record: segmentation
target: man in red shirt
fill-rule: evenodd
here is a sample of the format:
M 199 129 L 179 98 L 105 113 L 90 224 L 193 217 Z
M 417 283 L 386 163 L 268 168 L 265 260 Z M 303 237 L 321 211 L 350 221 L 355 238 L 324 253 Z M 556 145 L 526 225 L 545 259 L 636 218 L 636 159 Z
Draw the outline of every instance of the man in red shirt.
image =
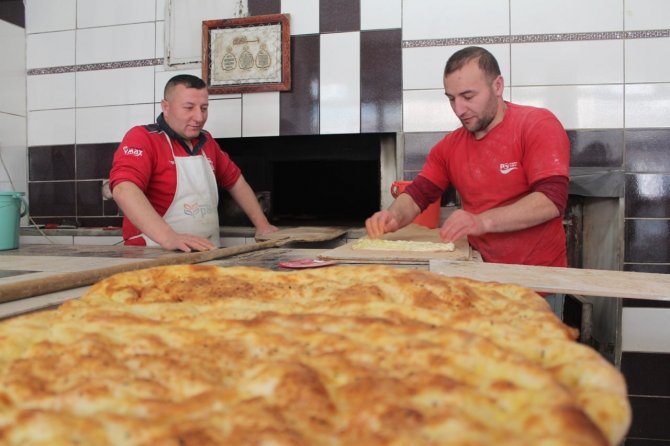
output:
M 481 253 L 483 259 L 488 262 L 554 266 L 568 266 L 562 217 L 566 206 L 569 170 L 569 140 L 560 122 L 548 110 L 514 104 L 502 99 L 504 83 L 496 59 L 481 47 L 467 47 L 455 53 L 447 62 L 444 74 L 445 93 L 454 112 L 462 123 L 462 127 L 447 135 L 431 149 L 422 171 L 388 209 L 376 213 L 366 220 L 367 233 L 373 238 L 406 226 L 425 208 L 440 197 L 449 184 L 453 184 L 462 199 L 462 208 L 452 213 L 438 232 L 443 241 L 453 241 L 467 235 L 470 244 Z
M 114 199 L 124 213 L 123 234 L 126 245 L 160 246 L 168 250 L 197 251 L 212 249 L 219 246 L 218 197 L 218 185 L 228 190 L 255 226 L 257 236 L 273 232 L 278 229 L 270 224 L 262 211 L 254 193 L 235 164 L 203 127 L 208 117 L 208 92 L 205 84 L 199 77 L 188 75 L 177 75 L 167 82 L 161 103 L 162 113 L 155 124 L 132 127 L 124 137 L 114 156 L 110 177 L 110 186 Z

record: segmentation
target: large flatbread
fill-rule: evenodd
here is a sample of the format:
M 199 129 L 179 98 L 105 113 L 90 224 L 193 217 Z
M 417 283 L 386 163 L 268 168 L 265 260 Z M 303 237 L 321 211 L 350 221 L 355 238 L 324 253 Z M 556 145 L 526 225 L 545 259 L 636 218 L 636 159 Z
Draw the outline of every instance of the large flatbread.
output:
M 558 321 L 540 296 L 522 287 L 445 277 L 429 272 L 378 266 L 341 266 L 297 272 L 279 272 L 247 267 L 222 268 L 190 265 L 161 267 L 119 274 L 98 283 L 80 300 L 67 302 L 56 310 L 23 316 L 0 323 L 0 445 L 445 445 L 615 445 L 622 439 L 631 421 L 623 377 L 592 349 L 574 342 L 576 332 Z

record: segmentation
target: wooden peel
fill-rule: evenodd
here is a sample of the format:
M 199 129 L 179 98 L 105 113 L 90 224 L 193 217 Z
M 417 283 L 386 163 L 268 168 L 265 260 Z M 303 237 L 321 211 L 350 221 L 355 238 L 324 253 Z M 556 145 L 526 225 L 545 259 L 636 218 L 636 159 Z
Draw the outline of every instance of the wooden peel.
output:
M 294 228 L 279 231 L 264 238 L 268 240 L 254 243 L 199 252 L 185 253 L 177 253 L 153 259 L 137 261 L 118 265 L 74 272 L 64 273 L 36 279 L 21 280 L 6 284 L 0 285 L 0 303 L 7 302 L 64 290 L 86 286 L 118 273 L 153 267 L 180 264 L 194 264 L 265 249 L 279 247 L 291 242 L 302 241 L 309 242 L 331 240 L 342 235 L 347 231 L 334 228 Z

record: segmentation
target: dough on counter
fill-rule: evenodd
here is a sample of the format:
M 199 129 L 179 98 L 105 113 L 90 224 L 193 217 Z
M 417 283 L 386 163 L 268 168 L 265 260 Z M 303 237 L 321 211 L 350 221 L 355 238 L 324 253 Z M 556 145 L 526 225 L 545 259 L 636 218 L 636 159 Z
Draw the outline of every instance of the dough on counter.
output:
M 357 250 L 387 250 L 396 251 L 419 252 L 453 252 L 455 248 L 454 242 L 441 243 L 422 241 L 396 240 L 372 239 L 366 237 L 359 239 L 351 245 L 352 249 Z

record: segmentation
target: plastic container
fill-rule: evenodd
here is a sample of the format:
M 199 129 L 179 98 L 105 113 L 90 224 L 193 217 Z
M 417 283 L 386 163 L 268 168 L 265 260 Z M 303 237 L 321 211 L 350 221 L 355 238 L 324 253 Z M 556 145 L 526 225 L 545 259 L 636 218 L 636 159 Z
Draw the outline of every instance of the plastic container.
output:
M 0 192 L 0 250 L 4 250 L 17 249 L 19 244 L 19 226 L 20 218 L 26 215 L 28 211 L 28 205 L 24 198 L 25 193 L 21 192 Z
M 432 203 L 420 214 L 416 217 L 413 223 L 418 224 L 432 229 L 439 227 L 440 213 L 440 201 L 439 199 Z M 391 191 L 391 195 L 395 198 L 402 193 L 409 184 L 411 184 L 411 181 L 396 181 L 392 184 Z

